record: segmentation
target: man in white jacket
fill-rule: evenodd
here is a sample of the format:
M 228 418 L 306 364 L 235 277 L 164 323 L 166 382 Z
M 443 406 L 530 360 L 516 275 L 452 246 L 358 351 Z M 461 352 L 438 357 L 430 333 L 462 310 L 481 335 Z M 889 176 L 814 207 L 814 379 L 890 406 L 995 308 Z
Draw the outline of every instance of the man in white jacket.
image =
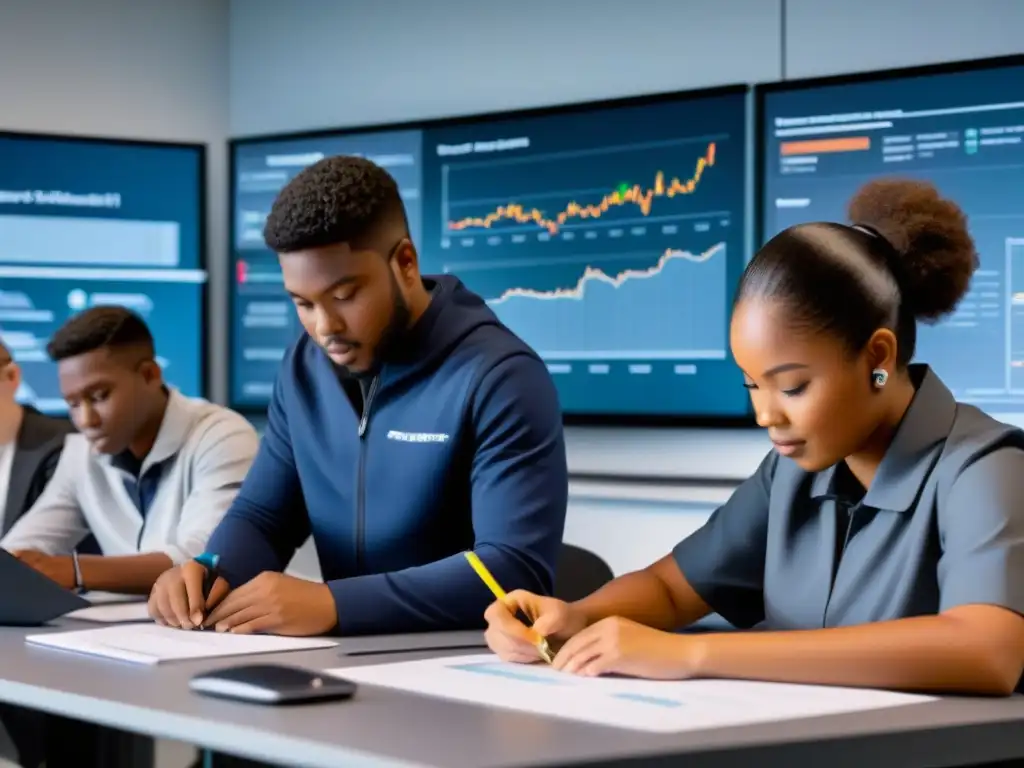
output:
M 41 497 L 0 542 L 0 546 L 67 588 L 147 594 L 158 576 L 164 571 L 203 552 L 209 536 L 231 504 L 258 449 L 258 435 L 242 416 L 206 401 L 187 398 L 164 384 L 150 332 L 142 319 L 125 307 L 95 307 L 73 317 L 53 335 L 47 350 L 57 364 L 61 390 L 79 434 L 69 435 L 53 477 Z M 78 555 L 75 547 L 91 532 L 103 555 Z

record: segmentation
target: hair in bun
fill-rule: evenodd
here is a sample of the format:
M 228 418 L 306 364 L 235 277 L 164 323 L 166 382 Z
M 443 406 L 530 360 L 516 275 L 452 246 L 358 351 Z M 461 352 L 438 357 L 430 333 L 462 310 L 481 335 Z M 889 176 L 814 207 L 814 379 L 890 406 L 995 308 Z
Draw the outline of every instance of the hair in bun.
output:
M 900 364 L 906 365 L 914 355 L 917 320 L 934 321 L 952 312 L 968 290 L 972 274 L 978 268 L 978 257 L 963 211 L 928 182 L 905 179 L 882 179 L 866 183 L 851 200 L 848 211 L 852 225 L 819 222 L 798 225 L 780 232 L 758 251 L 742 275 L 735 302 L 753 298 L 766 299 L 783 305 L 792 324 L 798 329 L 832 333 L 840 338 L 854 353 L 860 351 L 878 328 L 890 328 L 897 336 Z
M 968 290 L 971 278 L 979 263 L 975 246 L 968 229 L 966 215 L 956 203 L 941 197 L 935 186 L 927 182 L 901 179 L 880 179 L 864 185 L 848 204 L 848 216 L 851 221 L 871 228 L 891 245 L 899 262 L 894 267 L 903 301 L 916 318 L 934 321 L 952 312 Z

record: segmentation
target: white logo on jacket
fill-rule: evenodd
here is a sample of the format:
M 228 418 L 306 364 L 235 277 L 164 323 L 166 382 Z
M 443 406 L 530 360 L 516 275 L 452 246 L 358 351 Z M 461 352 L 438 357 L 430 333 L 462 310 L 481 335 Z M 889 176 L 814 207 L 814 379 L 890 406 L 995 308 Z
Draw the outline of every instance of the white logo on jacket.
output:
M 425 443 L 446 443 L 449 439 L 449 434 L 443 433 L 406 432 L 395 430 L 389 430 L 387 434 L 388 439 L 402 442 Z

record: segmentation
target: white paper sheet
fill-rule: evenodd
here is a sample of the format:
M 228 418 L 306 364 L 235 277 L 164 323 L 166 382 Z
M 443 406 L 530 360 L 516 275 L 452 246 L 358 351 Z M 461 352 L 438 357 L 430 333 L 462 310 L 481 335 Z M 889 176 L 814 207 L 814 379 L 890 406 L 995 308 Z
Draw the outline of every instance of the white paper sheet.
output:
M 117 623 L 148 622 L 152 620 L 148 612 L 148 606 L 146 602 L 114 602 L 110 603 L 102 603 L 74 611 L 65 615 L 65 618 L 102 623 Z
M 88 591 L 82 594 L 82 597 L 95 605 L 102 604 L 133 602 L 145 602 L 146 598 L 137 594 L 131 594 L 97 591 Z
M 211 631 L 173 629 L 155 624 L 126 624 L 96 629 L 30 635 L 25 638 L 27 643 L 60 650 L 92 655 L 141 664 L 157 664 L 163 662 L 240 655 L 316 649 L 335 646 L 336 642 L 320 638 L 295 638 L 264 635 L 236 635 Z
M 521 665 L 502 663 L 492 654 L 485 654 L 326 670 L 331 674 L 361 683 L 388 687 L 439 697 L 590 722 L 601 725 L 657 732 L 676 732 L 845 713 L 927 702 L 934 697 L 858 689 L 724 680 L 654 681 L 619 678 L 586 678 L 556 671 L 545 665 Z

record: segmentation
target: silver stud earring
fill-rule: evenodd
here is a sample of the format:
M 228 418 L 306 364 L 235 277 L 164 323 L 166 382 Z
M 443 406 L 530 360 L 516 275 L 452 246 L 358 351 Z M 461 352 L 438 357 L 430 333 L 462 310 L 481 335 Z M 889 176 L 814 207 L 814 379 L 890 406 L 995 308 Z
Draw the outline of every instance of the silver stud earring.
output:
M 880 389 L 884 387 L 888 379 L 888 371 L 879 368 L 872 371 L 872 380 L 875 388 Z

